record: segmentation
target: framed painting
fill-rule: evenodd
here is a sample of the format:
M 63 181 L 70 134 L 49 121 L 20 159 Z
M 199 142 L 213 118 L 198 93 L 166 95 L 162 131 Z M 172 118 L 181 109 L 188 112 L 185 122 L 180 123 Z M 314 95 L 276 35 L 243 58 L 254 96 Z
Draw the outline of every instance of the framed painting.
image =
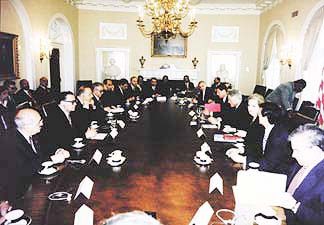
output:
M 182 37 L 181 35 L 177 35 L 174 39 L 170 38 L 167 42 L 164 38 L 157 35 L 152 35 L 151 40 L 151 56 L 154 57 L 180 57 L 185 58 L 187 55 L 187 38 Z
M 18 53 L 18 35 L 1 32 L 0 33 L 0 80 L 12 79 L 16 79 L 19 78 L 19 74 Z

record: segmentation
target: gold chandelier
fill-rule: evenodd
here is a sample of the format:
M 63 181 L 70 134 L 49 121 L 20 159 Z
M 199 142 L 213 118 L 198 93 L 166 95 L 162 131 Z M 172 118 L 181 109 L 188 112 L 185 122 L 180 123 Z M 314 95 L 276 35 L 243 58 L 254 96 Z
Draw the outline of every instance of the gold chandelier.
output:
M 195 19 L 195 13 L 194 9 L 189 10 L 189 0 L 147 0 L 144 7 L 147 15 L 151 18 L 153 26 L 151 30 L 146 30 L 144 23 L 144 13 L 143 8 L 139 8 L 139 17 L 137 21 L 137 26 L 145 38 L 146 37 L 150 37 L 153 35 L 157 35 L 163 37 L 166 41 L 171 38 L 175 38 L 177 34 L 185 37 L 189 37 L 194 31 L 198 23 Z M 190 22 L 188 26 L 188 30 L 184 32 L 181 28 L 182 19 L 186 17 L 190 13 Z

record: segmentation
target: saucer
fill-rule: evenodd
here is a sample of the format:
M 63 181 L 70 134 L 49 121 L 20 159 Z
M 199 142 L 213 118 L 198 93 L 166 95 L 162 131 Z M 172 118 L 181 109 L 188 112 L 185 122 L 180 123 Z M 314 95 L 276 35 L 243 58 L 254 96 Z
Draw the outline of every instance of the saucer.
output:
M 43 167 L 49 167 L 55 164 L 51 161 L 46 161 L 41 164 Z
M 210 159 L 205 158 L 207 159 L 200 159 L 199 157 L 195 156 L 194 157 L 194 161 L 196 164 L 206 166 L 211 164 L 213 160 L 214 159 L 208 158 Z
M 120 156 L 122 157 L 110 157 L 106 158 L 108 164 L 113 167 L 117 167 L 122 165 L 126 160 L 126 157 Z
M 57 169 L 56 169 L 52 167 L 48 168 L 45 168 L 37 173 L 40 173 L 38 174 L 49 176 L 47 175 L 51 175 L 57 172 Z
M 24 215 L 24 211 L 20 209 L 18 209 L 10 211 L 4 216 L 6 220 L 11 221 L 16 220 L 20 218 Z
M 86 145 L 82 143 L 80 144 L 76 144 L 72 145 L 72 147 L 77 148 L 82 148 Z

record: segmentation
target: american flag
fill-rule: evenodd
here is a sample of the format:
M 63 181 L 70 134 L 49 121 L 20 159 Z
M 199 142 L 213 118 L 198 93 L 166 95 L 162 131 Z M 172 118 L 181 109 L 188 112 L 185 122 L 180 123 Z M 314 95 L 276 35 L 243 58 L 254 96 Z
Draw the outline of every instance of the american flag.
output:
M 317 108 L 321 111 L 320 112 L 318 119 L 318 122 L 321 127 L 324 125 L 324 68 L 323 66 L 321 82 L 319 88 L 318 99 L 316 103 Z

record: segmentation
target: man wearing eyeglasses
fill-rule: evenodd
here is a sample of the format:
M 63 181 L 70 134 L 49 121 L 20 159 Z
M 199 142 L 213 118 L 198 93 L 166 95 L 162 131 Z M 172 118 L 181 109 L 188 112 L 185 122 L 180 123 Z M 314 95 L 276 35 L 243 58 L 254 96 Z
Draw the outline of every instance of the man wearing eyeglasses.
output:
M 58 105 L 48 110 L 47 115 L 48 115 L 45 121 L 44 132 L 41 140 L 49 146 L 49 150 L 48 154 L 52 154 L 57 148 L 61 148 L 70 149 L 73 142 L 74 138 L 79 137 L 84 137 L 89 138 L 96 135 L 96 131 L 92 129 L 88 128 L 86 132 L 77 128 L 77 122 L 83 122 L 81 121 L 77 121 L 73 116 L 72 112 L 74 112 L 76 108 L 76 98 L 72 92 L 61 92 L 58 97 Z

